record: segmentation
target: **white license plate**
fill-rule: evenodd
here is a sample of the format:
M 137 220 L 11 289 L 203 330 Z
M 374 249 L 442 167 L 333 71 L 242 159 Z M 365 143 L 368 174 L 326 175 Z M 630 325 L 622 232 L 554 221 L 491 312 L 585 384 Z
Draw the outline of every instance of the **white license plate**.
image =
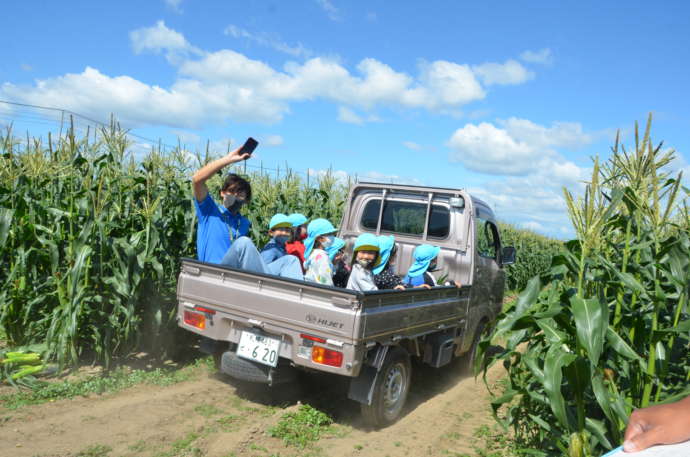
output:
M 237 355 L 241 357 L 274 367 L 277 365 L 279 356 L 280 340 L 278 339 L 256 334 L 252 332 L 242 331 L 237 351 Z

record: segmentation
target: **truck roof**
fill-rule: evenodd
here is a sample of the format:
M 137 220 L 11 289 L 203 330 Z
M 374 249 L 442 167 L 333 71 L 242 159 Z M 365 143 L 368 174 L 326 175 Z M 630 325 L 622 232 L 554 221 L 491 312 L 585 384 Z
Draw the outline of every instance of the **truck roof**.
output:
M 358 181 L 353 187 L 353 191 L 358 187 L 363 187 L 404 191 L 421 192 L 448 193 L 459 195 L 462 194 L 469 195 L 472 201 L 474 207 L 482 207 L 483 212 L 488 212 L 490 215 L 490 219 L 494 219 L 493 211 L 488 203 L 479 198 L 472 195 L 464 188 L 453 188 L 411 185 L 407 185 L 387 183 L 362 181 Z

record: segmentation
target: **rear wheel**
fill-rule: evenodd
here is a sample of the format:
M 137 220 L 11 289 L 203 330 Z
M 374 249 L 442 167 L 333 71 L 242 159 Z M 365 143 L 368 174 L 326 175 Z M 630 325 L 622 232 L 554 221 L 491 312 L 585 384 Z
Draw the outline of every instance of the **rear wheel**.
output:
M 377 376 L 373 390 L 372 401 L 370 405 L 361 404 L 362 416 L 369 426 L 378 428 L 387 426 L 395 422 L 400 416 L 408 395 L 411 377 L 411 366 L 409 354 L 399 346 L 390 349 Z

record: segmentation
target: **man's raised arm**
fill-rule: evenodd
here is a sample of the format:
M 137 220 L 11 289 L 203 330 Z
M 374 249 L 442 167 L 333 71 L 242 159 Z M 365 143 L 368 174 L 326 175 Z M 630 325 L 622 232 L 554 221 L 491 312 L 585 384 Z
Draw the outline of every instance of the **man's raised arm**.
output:
M 192 177 L 193 191 L 195 197 L 198 202 L 202 202 L 206 197 L 208 193 L 208 189 L 205 182 L 217 172 L 228 165 L 250 158 L 250 154 L 240 154 L 241 147 L 229 153 L 225 156 L 211 162 L 199 169 Z

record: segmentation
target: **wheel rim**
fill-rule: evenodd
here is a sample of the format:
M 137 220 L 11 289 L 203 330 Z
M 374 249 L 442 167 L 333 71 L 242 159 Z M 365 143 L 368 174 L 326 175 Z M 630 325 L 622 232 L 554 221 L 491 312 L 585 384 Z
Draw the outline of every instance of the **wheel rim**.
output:
M 387 372 L 383 387 L 383 407 L 385 415 L 390 418 L 395 417 L 402 406 L 402 404 L 406 390 L 407 378 L 407 371 L 405 366 L 401 363 L 397 363 Z

